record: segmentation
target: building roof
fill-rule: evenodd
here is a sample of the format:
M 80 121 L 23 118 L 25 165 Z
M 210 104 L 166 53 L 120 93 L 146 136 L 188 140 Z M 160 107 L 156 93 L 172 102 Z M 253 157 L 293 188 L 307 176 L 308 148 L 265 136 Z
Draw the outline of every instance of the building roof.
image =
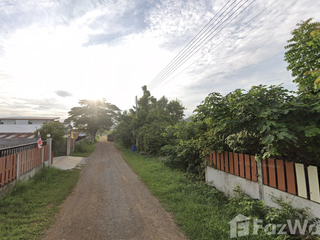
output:
M 54 121 L 55 120 L 60 119 L 60 117 L 11 117 L 1 118 L 0 116 L 0 120 L 50 120 Z
M 0 139 L 8 139 L 23 138 L 35 138 L 34 134 L 32 133 L 0 133 Z
M 21 125 L 13 125 L 1 124 L 0 127 L 0 134 L 5 133 L 32 133 L 38 129 L 40 129 L 42 125 L 43 124 L 39 124 Z

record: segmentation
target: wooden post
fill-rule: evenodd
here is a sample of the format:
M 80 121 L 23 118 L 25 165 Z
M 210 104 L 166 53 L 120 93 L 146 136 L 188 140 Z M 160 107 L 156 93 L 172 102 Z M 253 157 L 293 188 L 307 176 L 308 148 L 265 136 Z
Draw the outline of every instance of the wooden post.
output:
M 17 166 L 16 169 L 16 179 L 18 179 L 20 174 L 20 153 L 17 153 L 16 166 Z

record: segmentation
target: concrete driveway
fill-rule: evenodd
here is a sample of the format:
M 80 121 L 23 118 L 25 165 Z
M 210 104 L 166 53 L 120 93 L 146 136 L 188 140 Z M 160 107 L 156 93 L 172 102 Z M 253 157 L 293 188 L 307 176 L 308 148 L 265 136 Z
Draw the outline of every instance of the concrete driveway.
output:
M 54 157 L 53 160 L 53 166 L 63 170 L 73 169 L 75 167 L 79 164 L 85 164 L 85 162 L 86 158 L 82 157 L 65 156 L 61 156 L 59 157 Z

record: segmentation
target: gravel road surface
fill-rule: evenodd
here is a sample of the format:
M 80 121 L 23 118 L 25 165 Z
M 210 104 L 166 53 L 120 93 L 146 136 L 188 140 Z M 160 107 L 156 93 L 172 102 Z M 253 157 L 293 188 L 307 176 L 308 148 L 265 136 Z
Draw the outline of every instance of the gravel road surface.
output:
M 167 239 L 181 240 L 186 239 L 176 226 L 170 213 L 166 212 L 156 198 L 152 196 L 150 192 L 131 170 L 122 158 L 120 152 L 114 148 L 113 143 L 107 142 L 106 138 L 102 138 L 98 143 L 95 151 L 87 158 L 85 166 L 81 173 L 80 178 L 74 191 L 61 206 L 60 212 L 57 217 L 55 223 L 47 231 L 44 239 L 51 239 L 55 240 L 105 239 L 133 240 L 154 239 L 158 240 Z

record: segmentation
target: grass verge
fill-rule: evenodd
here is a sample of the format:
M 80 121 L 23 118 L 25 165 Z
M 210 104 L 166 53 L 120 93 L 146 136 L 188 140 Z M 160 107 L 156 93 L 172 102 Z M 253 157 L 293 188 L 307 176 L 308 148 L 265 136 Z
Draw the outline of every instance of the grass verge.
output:
M 240 190 L 236 188 L 237 197 L 231 199 L 225 196 L 225 194 L 212 187 L 208 186 L 202 182 L 195 182 L 187 178 L 185 174 L 171 169 L 167 167 L 155 157 L 141 155 L 133 153 L 129 150 L 123 148 L 116 143 L 115 146 L 123 152 L 123 157 L 131 168 L 140 178 L 146 185 L 154 196 L 158 198 L 166 210 L 172 213 L 176 223 L 182 230 L 189 239 L 199 240 L 212 239 L 230 239 L 230 227 L 229 223 L 237 214 L 242 214 L 253 219 L 262 219 L 265 224 L 285 223 L 286 219 L 300 219 L 305 217 L 304 212 L 294 209 L 286 203 L 280 201 L 279 203 L 284 205 L 282 209 L 272 209 L 267 206 L 261 201 L 251 199 Z M 313 237 L 303 236 L 275 235 L 266 233 L 263 229 L 258 231 L 256 235 L 251 234 L 254 232 L 250 224 L 250 235 L 242 237 L 240 239 L 319 239 Z
M 69 170 L 62 170 L 51 167 L 45 167 L 32 178 L 25 182 L 19 182 L 12 192 L 3 199 L 0 200 L 0 239 L 8 239 L 12 240 L 19 239 L 39 239 L 43 234 L 45 229 L 54 222 L 54 218 L 59 206 L 76 185 L 79 178 L 79 174 L 81 170 L 77 169 Z

